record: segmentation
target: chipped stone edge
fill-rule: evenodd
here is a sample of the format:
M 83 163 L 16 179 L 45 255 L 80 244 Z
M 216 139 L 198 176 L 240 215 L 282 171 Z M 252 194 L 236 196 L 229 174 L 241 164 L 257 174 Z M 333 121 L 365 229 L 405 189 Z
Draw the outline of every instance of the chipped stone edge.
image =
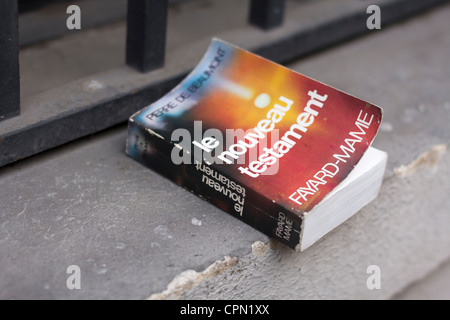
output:
M 203 282 L 221 274 L 227 271 L 231 268 L 237 265 L 239 261 L 239 257 L 233 257 L 225 256 L 223 260 L 218 260 L 201 272 L 199 272 L 192 270 L 187 270 L 178 275 L 167 285 L 167 289 L 162 292 L 153 294 L 145 300 L 174 300 L 179 299 L 189 290 Z M 259 241 L 254 242 L 251 246 L 251 253 L 257 257 L 263 257 L 269 249 L 274 250 L 279 246 L 279 242 L 274 239 L 269 238 L 268 242 L 266 243 Z
M 184 293 L 204 281 L 211 278 L 219 275 L 226 271 L 237 264 L 239 260 L 237 257 L 233 257 L 225 256 L 223 260 L 216 261 L 202 272 L 198 272 L 193 270 L 187 270 L 178 275 L 167 285 L 167 289 L 160 293 L 156 293 L 147 298 L 146 300 L 171 300 L 180 299 Z
M 429 150 L 421 154 L 413 161 L 407 165 L 403 165 L 399 167 L 394 169 L 395 175 L 401 177 L 405 177 L 409 176 L 415 172 L 418 168 L 427 166 L 431 168 L 435 168 L 447 151 L 447 144 L 439 144 L 434 146 Z
M 238 257 L 233 257 L 225 256 L 223 260 L 218 260 L 201 272 L 191 270 L 187 270 L 178 275 L 167 285 L 167 289 L 162 292 L 153 294 L 145 300 L 170 300 L 179 299 L 189 290 L 203 282 L 221 274 L 233 267 L 237 265 L 239 261 Z M 424 167 L 435 168 L 446 153 L 448 148 L 446 144 L 437 144 L 427 151 L 421 154 L 409 164 L 398 167 L 394 169 L 395 176 L 406 177 L 414 173 L 420 168 Z M 251 253 L 258 257 L 263 257 L 269 249 L 275 250 L 278 246 L 278 242 L 270 238 L 267 244 L 258 240 L 251 245 Z

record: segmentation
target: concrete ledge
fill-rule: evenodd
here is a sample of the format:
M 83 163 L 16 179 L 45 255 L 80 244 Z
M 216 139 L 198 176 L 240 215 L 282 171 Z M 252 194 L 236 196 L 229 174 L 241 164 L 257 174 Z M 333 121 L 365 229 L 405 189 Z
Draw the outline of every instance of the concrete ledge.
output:
M 430 274 L 425 277 L 420 279 L 409 286 L 404 290 L 400 293 L 393 298 L 399 300 L 421 300 L 425 299 L 434 300 L 450 300 L 450 289 L 448 284 L 450 283 L 450 261 L 448 261 L 443 264 L 439 266 Z
M 391 297 L 450 258 L 450 199 L 450 133 L 448 122 L 450 115 L 450 97 L 445 83 L 450 79 L 450 66 L 448 62 L 450 5 L 399 25 L 376 32 L 370 36 L 288 65 L 294 69 L 379 105 L 385 109 L 385 122 L 374 146 L 389 153 L 388 168 L 379 198 L 305 252 L 298 254 L 285 247 L 273 245 L 265 236 L 189 193 L 125 156 L 126 127 L 120 126 L 4 168 L 0 168 L 0 298 L 79 299 L 143 299 L 148 298 L 217 299 L 283 299 L 341 298 L 382 299 Z M 369 265 L 379 265 L 381 272 L 381 290 L 369 290 L 366 285 Z M 81 290 L 67 290 L 67 268 L 77 264 L 81 271 Z
M 226 258 L 214 264 L 217 269 L 217 263 L 225 267 L 213 277 L 201 277 L 196 273 L 185 272 L 176 278 L 161 295 L 151 295 L 150 299 L 170 298 L 197 299 L 388 299 L 399 292 L 411 282 L 423 277 L 449 258 L 450 234 L 449 230 L 450 218 L 446 196 L 450 190 L 447 185 L 450 177 L 450 155 L 447 151 L 438 161 L 418 167 L 409 177 L 401 177 L 393 176 L 386 179 L 379 198 L 315 245 L 301 254 L 297 254 L 281 245 L 272 249 L 263 242 L 255 242 L 250 253 L 238 257 Z M 369 290 L 365 284 L 370 275 L 366 271 L 370 265 L 379 265 L 381 272 L 381 290 Z M 239 259 L 233 265 L 229 266 L 230 259 Z M 196 283 L 191 288 L 185 285 L 191 282 Z

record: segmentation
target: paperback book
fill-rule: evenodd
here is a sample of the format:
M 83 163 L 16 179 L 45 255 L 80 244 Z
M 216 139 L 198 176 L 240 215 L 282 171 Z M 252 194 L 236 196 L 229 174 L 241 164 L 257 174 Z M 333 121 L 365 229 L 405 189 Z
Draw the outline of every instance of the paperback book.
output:
M 357 212 L 377 196 L 383 179 L 387 154 L 371 146 L 382 120 L 382 110 L 374 105 L 219 39 L 213 39 L 205 55 L 193 70 L 176 88 L 130 117 L 126 153 L 131 157 L 260 231 L 298 251 L 303 251 Z

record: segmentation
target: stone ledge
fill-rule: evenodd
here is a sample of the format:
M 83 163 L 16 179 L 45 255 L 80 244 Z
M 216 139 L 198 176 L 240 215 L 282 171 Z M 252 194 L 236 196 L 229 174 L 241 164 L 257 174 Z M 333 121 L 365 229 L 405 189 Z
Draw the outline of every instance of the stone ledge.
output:
M 263 242 L 254 242 L 251 253 L 239 257 L 239 261 L 232 267 L 212 278 L 207 279 L 186 290 L 180 295 L 179 287 L 172 283 L 164 298 L 205 299 L 363 299 L 388 299 L 398 293 L 408 284 L 426 275 L 449 258 L 450 234 L 449 230 L 450 218 L 446 196 L 450 190 L 448 183 L 450 176 L 450 155 L 447 151 L 442 157 L 431 166 L 425 165 L 418 167 L 415 172 L 407 177 L 391 176 L 385 180 L 380 194 L 376 201 L 366 207 L 357 214 L 305 252 L 297 254 L 281 245 L 272 249 Z M 370 265 L 379 265 L 381 272 L 381 290 L 369 290 L 365 284 L 369 275 L 365 272 Z M 176 292 L 176 296 L 167 293 Z

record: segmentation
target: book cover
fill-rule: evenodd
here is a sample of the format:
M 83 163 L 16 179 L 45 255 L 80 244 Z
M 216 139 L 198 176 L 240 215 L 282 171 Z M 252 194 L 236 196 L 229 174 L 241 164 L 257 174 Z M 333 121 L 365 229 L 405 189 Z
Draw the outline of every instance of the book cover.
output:
M 371 144 L 379 128 L 382 118 L 382 110 L 374 105 L 218 39 L 214 39 L 201 61 L 187 77 L 174 89 L 130 118 L 126 152 L 130 156 L 222 209 L 292 248 L 299 248 L 305 215 L 347 177 Z

